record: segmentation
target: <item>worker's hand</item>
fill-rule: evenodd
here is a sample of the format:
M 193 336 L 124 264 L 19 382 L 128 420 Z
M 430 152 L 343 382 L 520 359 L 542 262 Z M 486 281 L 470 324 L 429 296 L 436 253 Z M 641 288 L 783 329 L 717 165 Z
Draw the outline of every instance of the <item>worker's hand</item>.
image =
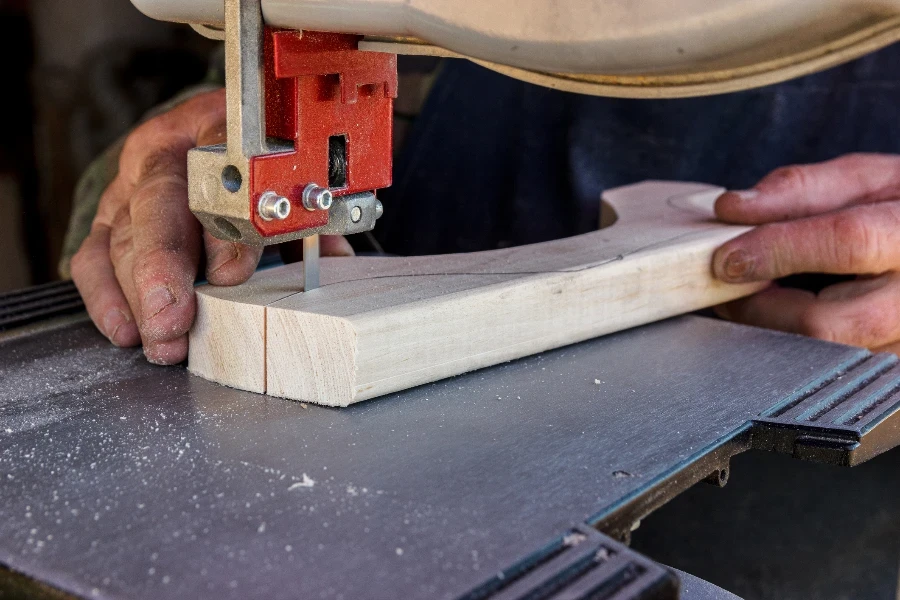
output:
M 72 276 L 98 329 L 117 346 L 134 346 L 143 342 L 145 356 L 155 364 L 173 364 L 185 360 L 188 349 L 187 333 L 195 317 L 196 305 L 193 287 L 201 261 L 204 256 L 206 277 L 214 285 L 235 285 L 246 281 L 256 268 L 262 249 L 219 240 L 205 232 L 188 207 L 187 172 L 187 151 L 196 146 L 223 143 L 226 135 L 226 112 L 224 91 L 216 91 L 199 95 L 138 127 L 127 139 L 120 160 L 119 174 L 102 196 L 90 233 L 71 262 Z M 322 240 L 322 254 L 346 254 L 349 246 L 344 240 Z
M 715 212 L 722 221 L 760 226 L 730 241 L 717 250 L 712 263 L 716 277 L 727 282 L 767 281 L 798 273 L 854 274 L 856 278 L 826 287 L 817 293 L 773 285 L 757 295 L 717 307 L 721 316 L 744 323 L 808 335 L 827 340 L 874 348 L 900 341 L 900 156 L 856 153 L 823 163 L 778 169 L 759 182 L 752 190 L 725 193 L 716 201 Z

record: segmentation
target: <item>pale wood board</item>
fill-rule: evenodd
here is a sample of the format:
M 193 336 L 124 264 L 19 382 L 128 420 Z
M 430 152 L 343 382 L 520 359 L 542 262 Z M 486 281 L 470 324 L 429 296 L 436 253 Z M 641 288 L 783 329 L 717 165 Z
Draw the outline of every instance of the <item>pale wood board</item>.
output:
M 712 218 L 712 202 L 723 190 L 699 183 L 646 182 L 605 192 L 604 201 L 616 212 L 617 222 L 596 232 L 545 243 L 478 253 L 420 257 L 338 258 L 322 260 L 322 288 L 300 294 L 300 265 L 291 265 L 257 273 L 247 284 L 231 288 L 205 286 L 198 288 L 198 319 L 191 333 L 189 369 L 200 376 L 232 387 L 331 406 L 344 406 L 432 381 L 735 299 L 759 290 L 764 284 L 728 285 L 713 278 L 710 261 L 715 248 L 749 228 L 720 224 Z

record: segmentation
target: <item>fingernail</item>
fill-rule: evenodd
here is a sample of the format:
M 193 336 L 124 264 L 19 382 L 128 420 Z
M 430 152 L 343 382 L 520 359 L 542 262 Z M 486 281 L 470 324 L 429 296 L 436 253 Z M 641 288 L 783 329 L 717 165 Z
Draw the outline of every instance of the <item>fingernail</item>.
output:
M 207 272 L 210 274 L 215 272 L 231 261 L 236 260 L 240 258 L 240 249 L 236 244 L 232 244 L 229 248 L 221 250 L 209 259 Z
M 152 289 L 144 296 L 141 307 L 144 321 L 151 319 L 157 315 L 169 306 L 175 303 L 175 298 L 171 291 L 165 286 L 159 286 Z
M 752 189 L 747 190 L 731 190 L 730 193 L 733 194 L 742 200 L 751 200 L 757 197 L 759 194 L 758 190 Z
M 117 340 L 117 333 L 122 326 L 127 324 L 131 321 L 124 312 L 118 308 L 113 308 L 106 313 L 103 319 L 103 331 L 107 338 L 115 345 L 119 346 L 121 344 Z
M 745 281 L 752 275 L 755 265 L 755 260 L 753 256 L 745 250 L 741 249 L 737 249 L 730 252 L 721 263 L 722 265 L 719 275 L 719 278 L 726 281 L 736 282 Z

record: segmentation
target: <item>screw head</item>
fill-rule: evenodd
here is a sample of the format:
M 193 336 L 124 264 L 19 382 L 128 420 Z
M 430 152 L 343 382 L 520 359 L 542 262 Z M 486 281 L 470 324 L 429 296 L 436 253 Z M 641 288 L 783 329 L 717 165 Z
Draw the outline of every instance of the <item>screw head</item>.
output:
M 260 198 L 258 205 L 258 213 L 263 220 L 270 221 L 274 219 L 283 220 L 289 216 L 291 209 L 290 201 L 285 197 L 279 195 L 272 191 L 266 191 Z
M 384 210 L 383 205 L 380 201 L 376 200 L 375 209 L 375 216 L 376 220 L 381 218 L 383 214 Z
M 310 183 L 306 187 L 303 192 L 302 198 L 304 207 L 309 211 L 324 210 L 329 210 L 333 202 L 333 196 L 331 191 L 326 188 L 323 188 L 314 183 Z

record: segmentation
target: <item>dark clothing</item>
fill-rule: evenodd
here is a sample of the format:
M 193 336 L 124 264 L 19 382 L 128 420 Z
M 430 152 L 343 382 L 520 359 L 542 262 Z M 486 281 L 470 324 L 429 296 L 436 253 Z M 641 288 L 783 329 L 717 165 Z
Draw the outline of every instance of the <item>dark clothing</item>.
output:
M 380 192 L 386 211 L 375 232 L 387 252 L 399 254 L 425 254 L 470 251 L 539 242 L 596 229 L 600 194 L 605 189 L 648 179 L 686 180 L 711 183 L 734 189 L 749 187 L 771 170 L 783 165 L 821 161 L 855 151 L 900 152 L 900 44 L 842 66 L 791 82 L 728 95 L 674 100 L 633 100 L 581 96 L 538 87 L 505 77 L 463 60 L 447 60 L 396 164 L 393 187 Z
M 737 189 L 747 188 L 776 167 L 827 160 L 852 151 L 900 153 L 900 44 L 851 63 L 792 82 L 729 95 L 676 100 L 629 100 L 579 96 L 537 87 L 498 75 L 466 61 L 447 61 L 395 165 L 394 187 L 378 193 L 386 209 L 374 232 L 388 253 L 429 254 L 479 250 L 544 241 L 596 229 L 600 194 L 606 189 L 647 179 L 700 181 Z M 811 598 L 887 598 L 895 595 L 900 514 L 895 510 L 896 454 L 892 453 L 848 472 L 752 454 L 735 461 L 735 481 L 726 490 L 694 489 L 651 516 L 635 534 L 635 546 L 650 556 L 704 577 L 748 598 L 791 600 Z M 789 510 L 780 510 L 786 496 L 796 499 Z

